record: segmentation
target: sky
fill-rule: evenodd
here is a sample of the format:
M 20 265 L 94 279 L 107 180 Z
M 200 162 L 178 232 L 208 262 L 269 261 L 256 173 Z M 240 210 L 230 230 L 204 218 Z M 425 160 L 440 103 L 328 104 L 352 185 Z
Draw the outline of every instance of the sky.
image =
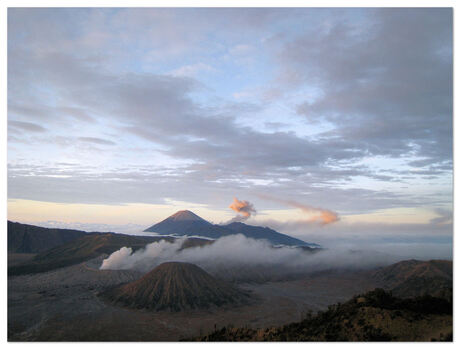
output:
M 230 207 L 236 198 L 251 205 L 250 215 L 238 216 L 249 224 L 260 224 L 308 241 L 328 245 L 386 244 L 436 251 L 437 255 L 452 255 L 452 150 L 453 142 L 452 9 L 418 8 L 339 8 L 9 8 L 8 13 L 8 219 L 25 223 L 93 230 L 140 231 L 181 209 L 188 209 L 216 224 L 234 219 L 235 213 Z

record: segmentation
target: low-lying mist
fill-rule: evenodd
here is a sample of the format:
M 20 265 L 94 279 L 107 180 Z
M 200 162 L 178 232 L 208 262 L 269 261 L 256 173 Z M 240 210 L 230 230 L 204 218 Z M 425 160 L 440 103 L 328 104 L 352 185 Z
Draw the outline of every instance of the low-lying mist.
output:
M 237 281 L 263 281 L 288 278 L 301 274 L 306 274 L 324 270 L 355 269 L 368 269 L 390 264 L 399 260 L 398 257 L 373 251 L 357 251 L 341 249 L 310 251 L 306 251 L 301 248 L 289 247 L 272 247 L 266 240 L 254 240 L 239 234 L 223 237 L 208 245 L 185 248 L 181 248 L 185 239 L 178 239 L 173 242 L 163 240 L 149 244 L 144 248 L 134 252 L 130 247 L 124 247 L 113 253 L 104 261 L 99 269 L 132 269 L 147 272 L 163 262 L 172 261 L 189 262 L 197 265 L 216 276 Z

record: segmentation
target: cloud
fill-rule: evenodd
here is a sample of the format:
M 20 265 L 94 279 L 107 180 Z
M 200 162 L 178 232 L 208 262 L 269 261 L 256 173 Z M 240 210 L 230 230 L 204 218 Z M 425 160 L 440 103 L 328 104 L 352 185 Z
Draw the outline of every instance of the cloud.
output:
M 229 50 L 230 54 L 237 56 L 247 55 L 250 53 L 254 50 L 254 47 L 251 46 L 246 44 L 239 44 L 235 46 L 230 48 Z
M 302 212 L 306 213 L 309 217 L 302 222 L 312 223 L 310 222 L 317 222 L 323 225 L 332 223 L 337 222 L 339 218 L 338 214 L 332 211 L 325 209 L 319 208 L 304 204 L 291 200 L 285 200 L 273 197 L 269 195 L 263 194 L 259 194 L 258 196 L 265 199 L 281 203 L 288 206 L 300 209 Z
M 44 227 L 52 228 L 69 229 L 73 229 L 82 230 L 88 232 L 113 232 L 126 234 L 139 235 L 146 235 L 143 231 L 145 229 L 145 225 L 135 224 L 131 223 L 125 224 L 116 224 L 94 223 L 72 222 L 66 222 L 49 220 L 47 221 L 28 222 L 26 223 Z
M 78 140 L 82 142 L 93 143 L 93 144 L 104 145 L 115 145 L 116 143 L 112 141 L 95 137 L 78 137 Z
M 201 73 L 206 72 L 214 72 L 217 70 L 216 69 L 209 65 L 204 63 L 197 63 L 195 64 L 182 66 L 172 71 L 171 70 L 171 75 L 181 77 L 196 77 L 201 71 Z
M 8 26 L 8 114 L 14 119 L 46 126 L 47 132 L 32 132 L 33 139 L 27 145 L 17 133 L 9 137 L 8 196 L 47 201 L 92 203 L 159 202 L 165 197 L 209 204 L 224 210 L 230 195 L 255 195 L 269 191 L 274 197 L 288 197 L 300 203 L 307 194 L 314 207 L 331 207 L 342 215 L 394 207 L 444 207 L 451 204 L 452 142 L 452 13 L 449 9 L 278 9 L 10 9 Z M 242 42 L 255 48 L 251 54 L 262 59 L 252 72 L 218 63 L 222 55 Z M 209 87 L 204 85 L 199 75 L 171 76 L 173 67 L 192 67 L 194 61 L 217 68 Z M 84 131 L 101 139 L 116 139 L 118 147 L 106 147 L 99 154 L 96 147 L 79 147 L 74 142 Z M 81 164 L 65 172 L 68 178 L 51 178 L 55 169 L 41 157 L 45 150 L 51 156 Z M 255 91 L 249 103 L 229 103 L 224 97 L 241 90 Z M 268 100 L 257 96 L 267 87 L 277 87 L 279 93 Z M 282 120 L 291 127 L 266 129 L 256 124 L 260 120 L 275 127 Z M 122 171 L 112 158 L 125 163 L 129 170 Z M 228 85 L 224 72 L 234 75 Z M 102 170 L 98 165 L 102 157 L 106 165 Z M 310 88 L 318 92 L 311 96 Z
M 417 155 L 429 159 L 429 164 L 435 164 L 452 158 L 452 13 L 451 9 L 387 9 L 366 10 L 363 16 L 358 13 L 350 14 L 332 11 L 328 26 L 314 28 L 314 34 L 308 31 L 284 43 L 277 52 L 281 68 L 278 77 L 286 89 L 295 89 L 307 82 L 321 91 L 320 96 L 315 99 L 306 100 L 298 105 L 298 114 L 304 116 L 306 122 L 330 122 L 335 125 L 334 129 L 323 133 L 325 144 L 331 136 L 345 148 L 357 148 L 365 151 L 369 154 L 396 157 L 408 154 Z M 350 21 L 348 15 L 357 17 Z
M 194 263 L 216 276 L 241 281 L 273 280 L 288 277 L 302 273 L 306 274 L 323 270 L 336 270 L 351 269 L 364 270 L 390 264 L 404 259 L 425 257 L 442 256 L 446 258 L 446 249 L 442 248 L 435 251 L 429 251 L 429 243 L 418 246 L 403 244 L 404 248 L 395 248 L 395 244 L 386 244 L 379 247 L 374 245 L 374 251 L 363 245 L 347 246 L 336 246 L 332 249 L 323 250 L 316 253 L 310 253 L 297 248 L 286 247 L 274 248 L 266 241 L 250 239 L 238 234 L 220 238 L 213 243 L 205 246 L 181 249 L 184 239 L 178 239 L 171 243 L 163 240 L 149 244 L 145 248 L 134 251 L 128 247 L 124 247 L 113 253 L 102 262 L 101 269 L 132 269 L 147 272 L 162 263 L 169 261 L 176 261 Z
M 46 132 L 46 129 L 43 127 L 34 123 L 28 122 L 17 121 L 13 120 L 9 120 L 7 125 L 16 128 L 18 128 L 25 131 L 43 133 L 41 132 Z
M 436 211 L 439 215 L 439 217 L 433 218 L 430 222 L 431 224 L 440 225 L 452 225 L 453 223 L 453 214 L 452 210 L 438 209 Z
M 300 270 L 304 273 L 334 268 L 334 269 L 351 268 L 365 269 L 389 263 L 398 260 L 398 256 L 390 256 L 386 254 L 374 254 L 367 252 L 355 253 L 348 250 L 322 251 L 318 253 L 308 253 L 301 249 L 285 247 L 273 248 L 267 241 L 250 239 L 239 234 L 220 238 L 210 245 L 181 249 L 184 239 L 178 239 L 171 243 L 163 240 L 149 244 L 143 249 L 135 251 L 128 247 L 124 247 L 113 253 L 104 261 L 99 269 L 134 269 L 145 272 L 164 262 L 171 261 L 177 261 L 193 263 L 218 276 L 224 278 L 231 277 L 239 281 L 252 275 L 258 277 L 262 271 L 268 278 L 275 277 L 286 277 L 292 274 L 298 274 Z

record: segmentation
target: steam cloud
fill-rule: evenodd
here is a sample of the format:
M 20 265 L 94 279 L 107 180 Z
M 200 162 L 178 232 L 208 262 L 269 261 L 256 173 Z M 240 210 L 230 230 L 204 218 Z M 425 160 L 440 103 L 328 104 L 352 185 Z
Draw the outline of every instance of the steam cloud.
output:
M 232 203 L 229 207 L 233 210 L 239 214 L 231 220 L 231 222 L 240 221 L 244 221 L 251 217 L 252 214 L 256 214 L 257 212 L 253 205 L 249 202 L 244 200 L 238 200 L 235 196 Z
M 300 248 L 286 247 L 274 248 L 266 240 L 254 240 L 239 234 L 223 237 L 208 245 L 193 247 L 182 249 L 182 245 L 185 239 L 178 239 L 173 242 L 163 240 L 149 244 L 146 248 L 135 251 L 128 247 L 124 247 L 113 253 L 104 261 L 99 269 L 132 269 L 147 272 L 163 262 L 176 261 L 194 263 L 214 275 L 235 280 L 258 281 L 283 278 L 296 274 L 336 268 L 370 268 L 392 263 L 400 259 L 395 256 L 370 252 L 354 252 L 342 249 L 324 250 L 315 253 L 307 252 Z
M 303 204 L 295 201 L 289 200 L 284 200 L 276 198 L 266 195 L 258 195 L 262 198 L 277 202 L 293 207 L 297 208 L 304 212 L 310 216 L 304 221 L 309 222 L 317 222 L 324 225 L 336 222 L 339 220 L 338 214 L 332 211 Z

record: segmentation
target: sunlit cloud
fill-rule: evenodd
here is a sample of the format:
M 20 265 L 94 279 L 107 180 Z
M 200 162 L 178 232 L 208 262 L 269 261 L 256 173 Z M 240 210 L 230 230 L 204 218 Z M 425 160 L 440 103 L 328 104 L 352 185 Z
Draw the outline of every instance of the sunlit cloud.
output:
M 315 207 L 305 204 L 301 203 L 291 200 L 285 200 L 273 197 L 269 195 L 263 194 L 259 194 L 258 196 L 264 199 L 277 202 L 285 205 L 299 209 L 308 216 L 302 220 L 305 222 L 314 222 L 319 223 L 323 225 L 333 223 L 339 221 L 339 215 L 332 211 L 326 209 Z

